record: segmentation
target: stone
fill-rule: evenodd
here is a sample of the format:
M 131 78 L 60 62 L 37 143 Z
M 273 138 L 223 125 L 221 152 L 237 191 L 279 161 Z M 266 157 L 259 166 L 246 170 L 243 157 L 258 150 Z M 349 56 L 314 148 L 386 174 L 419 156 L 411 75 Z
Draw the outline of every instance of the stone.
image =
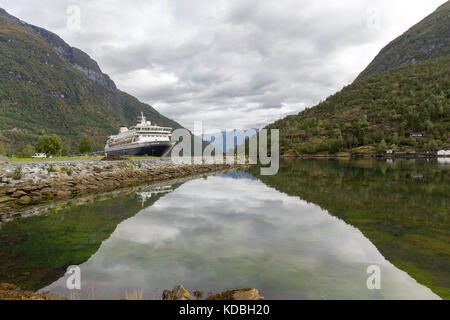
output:
M 0 164 L 7 164 L 9 163 L 9 159 L 1 155 L 0 156 Z
M 4 197 L 0 197 L 0 203 L 5 203 L 13 200 L 13 198 L 8 196 L 2 196 Z
M 71 196 L 72 193 L 70 191 L 66 190 L 60 190 L 56 192 L 56 198 L 65 198 L 69 196 Z
M 16 190 L 16 188 L 12 187 L 8 188 L 6 188 L 5 191 L 6 191 L 5 194 L 10 195 L 8 194 L 13 194 Z
M 214 295 L 211 296 L 206 299 L 208 300 L 264 300 L 264 297 L 260 296 L 259 292 L 257 289 L 251 288 L 244 288 L 246 289 L 241 289 L 228 291 Z
M 27 195 L 27 193 L 23 191 L 20 190 L 15 192 L 12 195 L 12 197 L 16 198 L 20 198 L 22 196 Z
M 173 291 L 165 290 L 164 289 L 162 296 L 162 300 L 195 300 L 197 299 L 188 292 L 182 285 L 178 285 L 171 290 Z
M 23 204 L 24 205 L 28 204 L 32 202 L 32 198 L 28 196 L 23 196 L 19 199 L 19 203 Z

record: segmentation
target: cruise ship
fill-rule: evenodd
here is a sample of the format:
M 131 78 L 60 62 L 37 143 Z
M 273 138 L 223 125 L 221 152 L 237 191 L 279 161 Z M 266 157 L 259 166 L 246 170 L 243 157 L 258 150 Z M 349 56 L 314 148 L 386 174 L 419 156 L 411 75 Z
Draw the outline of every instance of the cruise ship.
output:
M 156 125 L 152 125 L 151 122 L 146 120 L 146 119 L 142 112 L 137 124 L 129 129 L 124 126 L 120 127 L 118 135 L 109 136 L 105 148 L 105 152 L 107 155 L 140 156 L 155 156 L 160 157 L 168 154 L 175 144 L 176 143 L 171 142 L 172 128 L 168 127 L 161 127 Z

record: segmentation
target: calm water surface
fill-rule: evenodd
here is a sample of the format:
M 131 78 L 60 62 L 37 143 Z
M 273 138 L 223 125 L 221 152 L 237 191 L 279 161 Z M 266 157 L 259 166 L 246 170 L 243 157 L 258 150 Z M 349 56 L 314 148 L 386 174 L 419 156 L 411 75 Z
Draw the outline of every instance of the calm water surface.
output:
M 265 299 L 430 299 L 449 298 L 450 283 L 449 164 L 435 162 L 333 161 L 297 160 L 283 162 L 278 176 L 261 177 L 257 168 L 145 188 L 132 193 L 49 211 L 39 216 L 10 222 L 0 228 L 0 281 L 10 282 L 36 290 L 47 291 L 77 299 L 118 299 L 135 290 L 143 293 L 144 299 L 159 299 L 163 289 L 169 289 L 180 283 L 191 291 L 200 290 L 206 293 L 246 287 L 258 288 Z M 63 274 L 69 265 L 79 265 L 81 269 L 82 290 L 71 292 L 65 288 L 67 275 Z M 367 290 L 367 268 L 370 264 L 381 267 L 381 290 Z

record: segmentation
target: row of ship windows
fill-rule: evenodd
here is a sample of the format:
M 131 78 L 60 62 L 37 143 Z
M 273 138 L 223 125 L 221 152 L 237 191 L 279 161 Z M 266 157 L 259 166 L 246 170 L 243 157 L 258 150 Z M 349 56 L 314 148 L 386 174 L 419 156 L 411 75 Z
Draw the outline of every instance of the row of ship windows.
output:
M 172 130 L 166 129 L 155 129 L 145 128 L 141 128 L 136 131 L 146 131 L 161 132 L 169 132 Z
M 121 144 L 128 143 L 132 141 L 132 142 L 139 141 L 136 139 L 130 140 L 132 139 L 128 138 L 123 141 L 115 141 L 111 142 L 111 145 Z M 168 137 L 168 135 L 147 135 L 145 136 L 158 137 Z

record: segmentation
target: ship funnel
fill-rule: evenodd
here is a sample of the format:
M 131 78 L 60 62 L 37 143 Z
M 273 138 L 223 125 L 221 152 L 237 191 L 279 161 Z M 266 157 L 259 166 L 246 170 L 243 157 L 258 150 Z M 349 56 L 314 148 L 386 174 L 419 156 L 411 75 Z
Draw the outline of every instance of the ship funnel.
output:
M 119 130 L 119 134 L 123 133 L 124 132 L 128 131 L 128 128 L 125 126 L 121 126 Z

